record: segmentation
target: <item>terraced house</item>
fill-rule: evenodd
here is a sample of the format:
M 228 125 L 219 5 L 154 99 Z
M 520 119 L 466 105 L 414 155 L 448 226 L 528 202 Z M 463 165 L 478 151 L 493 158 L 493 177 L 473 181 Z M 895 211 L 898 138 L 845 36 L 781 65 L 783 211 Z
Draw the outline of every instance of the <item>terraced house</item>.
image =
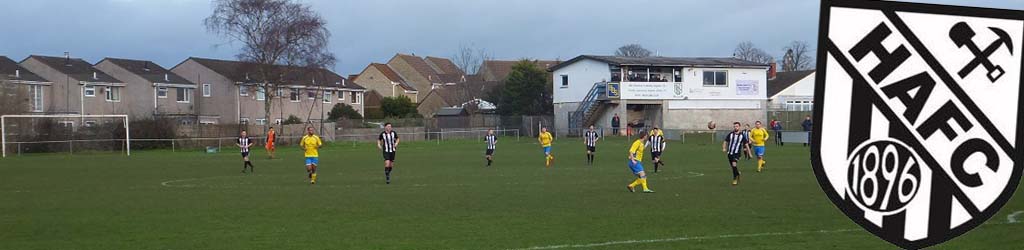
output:
M 236 61 L 190 57 L 171 69 L 171 71 L 200 86 L 199 108 L 195 112 L 201 117 L 210 117 L 206 119 L 200 119 L 200 123 L 215 123 L 228 124 L 241 123 L 261 125 L 278 124 L 292 116 L 297 117 L 303 121 L 318 121 L 325 118 L 333 105 L 340 103 L 351 106 L 362 115 L 364 113 L 363 102 L 365 88 L 329 70 L 282 66 L 271 67 L 274 72 L 281 72 L 283 81 L 268 83 L 275 88 L 264 90 L 259 84 L 266 82 L 261 78 L 256 64 Z M 273 96 L 270 111 L 271 120 L 266 120 L 265 100 L 269 96 Z M 275 91 L 270 95 L 265 91 Z
M 5 56 L 0 56 L 0 89 L 0 93 L 4 93 L 3 99 L 0 104 L 4 106 L 1 110 L 9 112 L 10 114 L 25 113 L 42 113 L 46 112 L 46 97 L 53 93 L 46 93 L 51 91 L 52 83 L 45 79 L 20 66 L 16 62 Z
M 126 114 L 132 119 L 148 118 L 152 114 L 130 113 L 131 103 L 135 103 L 138 96 L 127 95 L 125 91 L 126 83 L 103 72 L 84 60 L 78 58 L 32 55 L 20 62 L 19 65 L 52 83 L 50 90 L 43 89 L 43 112 L 55 114 L 117 115 Z M 95 124 L 96 120 L 82 119 L 83 125 Z M 75 121 L 64 121 L 62 122 L 73 126 Z
M 197 117 L 195 112 L 196 106 L 195 98 L 196 84 L 150 61 L 113 58 L 105 58 L 96 64 L 96 68 L 109 75 L 124 82 L 126 86 L 123 93 L 132 97 L 132 101 L 128 107 L 129 113 L 138 118 L 147 116 L 159 119 L 173 119 L 179 123 L 188 124 L 194 123 L 201 119 L 212 119 L 216 117 Z

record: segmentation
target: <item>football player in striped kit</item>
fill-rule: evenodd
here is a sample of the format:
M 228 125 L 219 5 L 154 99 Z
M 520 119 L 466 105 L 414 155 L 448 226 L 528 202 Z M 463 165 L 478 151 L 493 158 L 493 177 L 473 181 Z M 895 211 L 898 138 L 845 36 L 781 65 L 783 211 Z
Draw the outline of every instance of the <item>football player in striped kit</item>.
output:
M 662 152 L 664 151 L 666 144 L 662 130 L 656 127 L 654 127 L 651 132 L 650 136 L 648 138 L 648 143 L 650 144 L 651 148 L 652 161 L 655 168 L 655 173 L 659 173 L 659 167 L 664 165 L 661 159 Z
M 244 161 L 242 173 L 246 173 L 246 168 L 250 168 L 250 173 L 254 173 L 254 167 L 249 158 L 250 148 L 254 144 L 251 140 L 247 135 L 247 131 L 241 130 L 240 136 L 237 140 L 236 144 L 240 149 L 241 155 Z
M 491 166 L 493 161 L 493 154 L 496 147 L 497 139 L 494 133 L 493 129 L 488 129 L 487 134 L 484 139 L 486 143 L 486 148 L 485 157 L 487 161 L 487 166 Z
M 734 176 L 732 184 L 734 186 L 739 184 L 740 177 L 740 173 L 737 167 L 737 162 L 741 156 L 742 152 L 745 150 L 749 150 L 747 136 L 740 129 L 740 122 L 733 122 L 734 130 L 725 136 L 722 146 L 722 151 L 727 154 L 727 157 Z
M 390 179 L 393 168 L 397 148 L 400 142 L 397 132 L 393 131 L 391 123 L 385 123 L 385 130 L 379 135 L 377 147 L 382 150 L 385 166 L 385 170 L 386 184 L 390 184 Z
M 600 137 L 596 131 L 594 126 L 590 125 L 588 130 L 584 133 L 584 141 L 587 151 L 587 165 L 592 166 L 595 156 L 596 148 L 596 144 Z

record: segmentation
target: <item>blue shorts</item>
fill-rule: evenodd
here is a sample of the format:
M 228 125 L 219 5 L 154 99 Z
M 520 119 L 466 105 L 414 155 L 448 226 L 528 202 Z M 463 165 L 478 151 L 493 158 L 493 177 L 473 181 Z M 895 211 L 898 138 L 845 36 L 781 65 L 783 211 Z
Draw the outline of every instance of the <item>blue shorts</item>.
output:
M 765 146 L 753 146 L 754 151 L 756 156 L 764 156 L 765 152 Z
M 643 162 L 637 161 L 636 164 L 633 164 L 632 160 L 627 159 L 627 163 L 633 174 L 637 174 L 640 172 L 644 171 L 644 169 L 642 163 Z
M 543 147 L 543 150 L 545 154 L 550 154 L 551 152 L 551 147 L 549 146 L 545 147 Z
M 318 157 L 306 157 L 305 160 L 305 165 L 319 165 L 318 162 Z

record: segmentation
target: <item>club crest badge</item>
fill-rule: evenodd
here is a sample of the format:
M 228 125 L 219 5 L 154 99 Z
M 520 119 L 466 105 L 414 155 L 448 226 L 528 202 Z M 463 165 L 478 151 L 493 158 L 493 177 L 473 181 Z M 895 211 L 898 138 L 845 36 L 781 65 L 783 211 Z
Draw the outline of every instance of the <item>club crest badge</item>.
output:
M 977 227 L 993 216 L 1009 200 L 1020 181 L 1024 158 L 1024 126 L 1022 88 L 1024 24 L 1024 11 L 1004 10 L 878 1 L 836 1 L 824 0 L 821 9 L 812 148 L 812 165 L 820 186 L 834 204 L 846 215 L 869 232 L 902 248 L 918 249 L 948 241 Z

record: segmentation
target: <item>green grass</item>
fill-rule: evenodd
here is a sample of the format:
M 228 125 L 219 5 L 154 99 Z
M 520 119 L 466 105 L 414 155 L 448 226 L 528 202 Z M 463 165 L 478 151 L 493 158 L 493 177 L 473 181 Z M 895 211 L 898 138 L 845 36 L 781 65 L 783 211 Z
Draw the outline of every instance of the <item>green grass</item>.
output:
M 545 170 L 539 146 L 529 137 L 519 142 L 502 137 L 493 167 L 484 168 L 482 141 L 412 142 L 401 144 L 392 185 L 384 185 L 381 155 L 372 144 L 339 143 L 321 149 L 320 183 L 311 186 L 306 182 L 301 153 L 297 148 L 280 148 L 279 159 L 266 160 L 262 149 L 254 153 L 255 175 L 240 175 L 241 162 L 235 150 L 211 155 L 199 152 L 137 151 L 130 157 L 112 154 L 76 155 L 29 155 L 0 160 L 0 249 L 506 249 L 581 244 L 578 249 L 888 249 L 895 247 L 860 229 L 833 206 L 820 189 L 809 165 L 807 149 L 799 145 L 768 148 L 770 168 L 765 174 L 753 172 L 754 161 L 740 161 L 745 174 L 740 187 L 730 187 L 731 174 L 718 144 L 672 143 L 664 157 L 668 165 L 663 173 L 651 174 L 649 181 L 656 194 L 627 193 L 623 186 L 633 180 L 625 165 L 626 139 L 614 139 L 600 142 L 596 167 L 584 167 L 584 148 L 577 138 L 555 141 L 556 166 Z M 1024 209 L 1024 201 L 1017 195 L 987 224 L 937 248 L 944 249 L 1024 249 L 1024 224 L 1007 224 L 1007 214 Z M 643 243 L 613 244 L 629 240 L 655 240 Z

